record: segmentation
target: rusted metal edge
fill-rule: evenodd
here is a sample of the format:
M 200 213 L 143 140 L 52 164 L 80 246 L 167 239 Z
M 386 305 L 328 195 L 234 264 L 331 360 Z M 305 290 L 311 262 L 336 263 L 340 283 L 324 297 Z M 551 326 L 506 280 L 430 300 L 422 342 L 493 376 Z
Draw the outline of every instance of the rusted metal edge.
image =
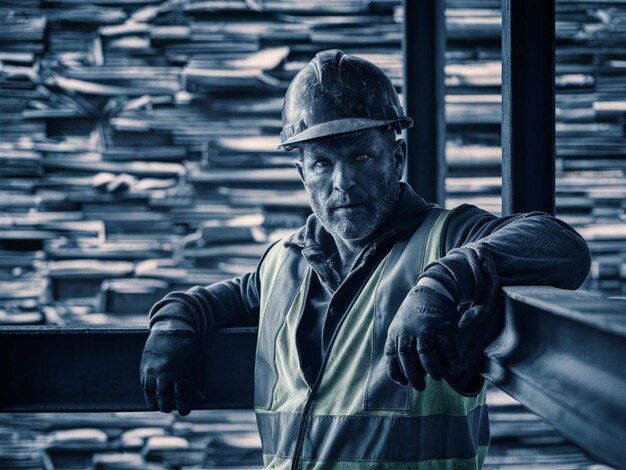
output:
M 626 458 L 626 368 L 623 363 L 626 356 L 626 301 L 609 299 L 576 291 L 568 291 L 546 287 L 513 287 L 504 289 L 506 298 L 506 316 L 504 331 L 488 349 L 486 365 L 483 375 L 490 381 L 514 397 L 531 410 L 548 421 L 565 436 L 602 461 L 622 469 Z

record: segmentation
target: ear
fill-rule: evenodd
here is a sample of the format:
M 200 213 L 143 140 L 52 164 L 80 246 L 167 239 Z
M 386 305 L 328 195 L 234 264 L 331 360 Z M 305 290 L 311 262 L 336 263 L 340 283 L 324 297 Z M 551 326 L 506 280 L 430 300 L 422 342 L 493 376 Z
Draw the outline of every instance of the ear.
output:
M 301 160 L 294 160 L 294 164 L 298 172 L 300 178 L 304 185 L 306 186 L 303 170 L 303 164 Z
M 398 181 L 402 178 L 406 161 L 406 141 L 401 138 L 395 141 L 394 144 L 393 156 L 396 169 L 398 173 Z

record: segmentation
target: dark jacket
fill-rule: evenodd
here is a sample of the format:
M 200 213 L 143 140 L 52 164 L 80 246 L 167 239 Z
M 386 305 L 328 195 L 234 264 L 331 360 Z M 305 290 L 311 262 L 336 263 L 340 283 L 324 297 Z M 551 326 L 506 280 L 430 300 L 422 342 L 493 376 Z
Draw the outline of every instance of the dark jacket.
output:
M 438 280 L 454 296 L 458 304 L 481 305 L 502 286 L 519 285 L 546 285 L 567 289 L 576 289 L 583 283 L 590 269 L 590 253 L 585 241 L 569 225 L 545 213 L 535 212 L 498 217 L 475 206 L 464 204 L 453 210 L 444 229 L 444 256 L 427 267 L 422 275 Z M 309 322 L 297 344 L 303 351 L 303 362 L 310 365 L 311 373 L 314 377 L 319 358 L 324 349 L 324 337 L 332 333 L 342 312 L 327 312 L 329 300 L 340 288 L 347 299 L 357 293 L 375 262 L 389 251 L 399 233 L 416 229 L 428 204 L 403 183 L 400 198 L 396 208 L 371 242 L 360 255 L 349 277 L 352 281 L 344 284 L 333 264 L 338 255 L 333 239 L 312 214 L 304 226 L 284 242 L 301 249 L 303 263 L 308 263 L 317 275 L 314 287 L 309 293 L 302 322 Z M 151 327 L 160 320 L 183 322 L 200 335 L 218 326 L 253 326 L 259 323 L 259 268 L 263 262 L 263 257 L 256 270 L 234 279 L 206 286 L 197 286 L 185 292 L 172 292 L 154 305 L 149 315 Z

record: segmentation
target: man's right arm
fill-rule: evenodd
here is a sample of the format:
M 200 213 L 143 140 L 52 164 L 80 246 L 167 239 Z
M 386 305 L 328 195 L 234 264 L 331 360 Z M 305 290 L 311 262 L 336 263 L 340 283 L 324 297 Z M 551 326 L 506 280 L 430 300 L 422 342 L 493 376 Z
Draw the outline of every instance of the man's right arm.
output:
M 208 286 L 196 286 L 186 291 L 179 291 L 171 292 L 153 306 L 149 314 L 149 322 L 151 331 L 160 330 L 184 330 L 191 331 L 200 336 L 204 336 L 217 328 L 228 326 L 257 326 L 259 316 L 259 276 L 257 270 L 231 280 L 222 281 Z
M 263 262 L 262 258 L 255 271 L 234 279 L 220 282 L 205 287 L 196 286 L 186 291 L 178 291 L 170 293 L 154 305 L 149 313 L 150 333 L 143 352 L 140 369 L 140 378 L 146 402 L 150 410 L 168 412 L 176 409 L 181 416 L 190 413 L 193 399 L 195 362 L 201 340 L 217 328 L 227 326 L 257 326 L 259 317 L 260 289 L 260 267 Z

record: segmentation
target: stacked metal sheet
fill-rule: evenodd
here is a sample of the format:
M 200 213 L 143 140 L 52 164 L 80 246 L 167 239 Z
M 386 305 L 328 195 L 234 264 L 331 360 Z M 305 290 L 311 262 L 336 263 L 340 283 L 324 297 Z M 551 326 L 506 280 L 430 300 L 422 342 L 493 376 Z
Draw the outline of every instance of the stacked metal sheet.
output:
M 4 281 L 49 278 L 53 283 L 47 303 L 72 299 L 85 308 L 103 280 L 138 276 L 163 279 L 163 269 L 176 269 L 181 284 L 192 280 L 207 283 L 253 265 L 247 260 L 276 234 L 300 225 L 308 213 L 307 201 L 291 162 L 292 155 L 277 151 L 282 96 L 292 76 L 317 50 L 337 46 L 380 64 L 399 88 L 402 81 L 401 33 L 402 9 L 398 1 L 285 2 L 203 1 L 84 2 L 35 0 L 26 2 L 8 1 L 0 5 L 0 149 L 2 249 L 10 261 L 14 253 L 28 253 L 18 268 L 3 275 Z M 590 223 L 605 227 L 600 238 L 595 228 L 588 237 L 595 260 L 592 287 L 620 291 L 626 283 L 624 221 L 624 83 L 623 38 L 626 9 L 612 2 L 579 3 L 560 0 L 557 4 L 557 203 L 559 215 L 587 234 Z M 446 97 L 449 207 L 468 201 L 498 213 L 500 201 L 500 14 L 498 1 L 450 2 L 447 10 Z M 183 250 L 187 256 L 175 256 L 181 238 L 191 236 L 207 221 L 229 224 L 230 218 L 263 214 L 257 225 L 266 236 L 241 242 L 252 245 L 245 256 L 213 256 L 208 248 Z M 120 260 L 134 264 L 119 272 Z M 64 285 L 78 284 L 68 292 Z
M 38 414 L 0 415 L 0 461 L 2 468 L 32 468 L 157 469 L 180 468 L 262 468 L 262 459 L 255 417 L 252 411 L 225 410 L 221 411 L 196 411 L 184 418 L 154 413 L 79 414 Z

